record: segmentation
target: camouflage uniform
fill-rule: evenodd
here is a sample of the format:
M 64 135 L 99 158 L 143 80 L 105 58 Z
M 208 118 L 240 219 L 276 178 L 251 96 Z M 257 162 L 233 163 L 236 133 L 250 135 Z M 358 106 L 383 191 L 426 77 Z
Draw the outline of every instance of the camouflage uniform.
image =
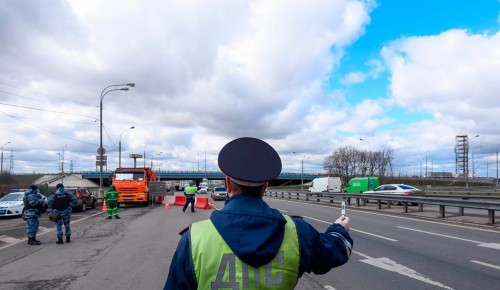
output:
M 77 199 L 71 194 L 66 191 L 61 183 L 56 186 L 56 193 L 49 198 L 48 206 L 53 209 L 53 212 L 59 215 L 59 219 L 56 222 L 57 235 L 58 241 L 58 245 L 63 243 L 62 239 L 63 235 L 62 225 L 64 224 L 65 230 L 66 242 L 69 243 L 70 241 L 71 231 L 70 227 L 71 219 L 72 207 L 77 205 L 78 203 Z
M 23 217 L 27 222 L 27 228 L 28 244 L 33 245 L 41 245 L 40 241 L 36 240 L 36 236 L 39 226 L 39 219 L 42 212 L 41 208 L 46 198 L 42 195 L 38 195 L 36 187 L 31 189 L 31 187 L 25 191 L 25 196 L 26 202 L 25 209 Z
M 116 220 L 121 218 L 118 215 L 117 200 L 119 196 L 119 192 L 115 189 L 114 185 L 109 186 L 109 190 L 105 193 L 104 197 L 106 201 L 107 207 L 107 209 L 108 219 L 112 219 L 112 216 L 114 216 Z

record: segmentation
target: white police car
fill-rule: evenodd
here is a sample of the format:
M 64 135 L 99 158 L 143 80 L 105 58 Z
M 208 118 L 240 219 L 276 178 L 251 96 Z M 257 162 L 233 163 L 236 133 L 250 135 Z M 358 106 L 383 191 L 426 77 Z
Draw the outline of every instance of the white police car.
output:
M 5 216 L 22 216 L 24 207 L 23 199 L 24 195 L 24 192 L 11 192 L 1 198 L 0 199 L 0 217 Z

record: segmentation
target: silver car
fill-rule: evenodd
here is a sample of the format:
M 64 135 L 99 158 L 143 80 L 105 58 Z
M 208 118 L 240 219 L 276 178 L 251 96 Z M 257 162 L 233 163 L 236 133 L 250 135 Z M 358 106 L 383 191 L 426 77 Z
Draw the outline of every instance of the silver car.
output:
M 215 187 L 213 190 L 212 194 L 212 198 L 215 200 L 223 200 L 227 199 L 227 191 L 226 187 Z
M 424 195 L 424 192 L 421 190 L 412 186 L 404 184 L 384 184 L 376 188 L 372 191 L 366 191 L 363 193 L 368 194 L 378 194 L 399 195 Z M 390 203 L 397 205 L 401 203 L 395 201 Z

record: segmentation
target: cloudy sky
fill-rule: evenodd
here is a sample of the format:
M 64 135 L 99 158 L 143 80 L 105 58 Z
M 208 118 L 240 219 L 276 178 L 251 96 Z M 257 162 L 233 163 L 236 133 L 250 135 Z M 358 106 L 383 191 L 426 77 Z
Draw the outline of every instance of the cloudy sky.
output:
M 300 172 L 302 160 L 305 172 L 321 172 L 323 159 L 342 145 L 351 145 L 363 150 L 376 151 L 386 145 L 395 149 L 395 174 L 420 174 L 425 168 L 426 158 L 428 170 L 455 172 L 455 144 L 457 135 L 469 135 L 477 176 L 496 176 L 497 151 L 500 140 L 500 4 L 498 0 L 467 1 L 329 0 L 223 1 L 119 0 L 5 0 L 0 2 L 0 140 L 3 150 L 2 168 L 15 173 L 60 171 L 62 163 L 66 172 L 96 170 L 95 162 L 100 140 L 100 100 L 103 92 L 103 142 L 108 158 L 108 169 L 117 168 L 120 139 L 122 147 L 122 166 L 133 166 L 130 154 L 145 154 L 146 158 L 137 161 L 165 170 L 218 170 L 217 155 L 222 146 L 236 137 L 249 136 L 263 139 L 276 148 L 283 161 L 283 172 Z M 129 91 L 103 91 L 108 85 L 136 83 Z

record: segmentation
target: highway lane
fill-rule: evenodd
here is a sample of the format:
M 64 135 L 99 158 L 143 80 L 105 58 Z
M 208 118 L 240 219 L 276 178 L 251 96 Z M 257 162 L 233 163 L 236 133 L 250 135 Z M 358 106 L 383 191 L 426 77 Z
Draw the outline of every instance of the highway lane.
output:
M 27 241 L 26 230 L 27 226 L 26 222 L 20 217 L 2 217 L 0 220 L 0 250 L 9 247 L 11 244 L 16 243 L 23 241 Z M 45 235 L 50 232 L 54 232 L 52 238 L 54 241 L 57 240 L 55 232 L 55 223 L 48 219 L 48 214 L 42 214 L 40 220 L 40 224 L 37 238 L 41 235 Z M 72 213 L 72 223 L 78 222 L 78 221 L 86 219 L 93 215 L 101 213 L 101 210 L 96 208 L 97 209 L 90 209 L 84 212 L 77 211 Z
M 347 215 L 351 218 L 352 234 L 354 241 L 354 252 L 349 263 L 322 276 L 308 275 L 312 279 L 323 285 L 337 289 L 497 289 L 500 284 L 500 232 L 467 226 L 453 225 L 435 221 L 416 220 L 412 218 L 388 215 L 382 213 L 362 211 L 349 207 Z M 340 215 L 340 208 L 314 204 L 269 198 L 265 200 L 274 207 L 287 213 L 301 215 L 318 229 L 323 230 Z
M 179 239 L 178 231 L 193 222 L 209 217 L 212 210 L 199 210 L 195 213 L 182 213 L 181 207 L 171 205 L 168 210 L 162 206 L 146 207 L 120 207 L 121 220 L 106 220 L 104 214 L 97 209 L 83 213 L 75 213 L 72 244 L 56 245 L 52 222 L 51 231 L 42 233 L 39 238 L 44 243 L 38 247 L 25 245 L 25 222 L 21 220 L 7 220 L 8 223 L 18 223 L 18 227 L 5 228 L 2 234 L 23 238 L 17 243 L 8 245 L 0 250 L 0 289 L 32 289 L 36 284 L 55 289 L 157 289 L 163 286 L 171 259 Z M 355 241 L 353 255 L 348 263 L 323 275 L 306 274 L 300 279 L 296 289 L 497 289 L 500 284 L 500 232 L 448 224 L 437 221 L 418 220 L 376 212 L 369 212 L 351 207 L 346 212 L 351 218 L 351 233 Z M 278 199 L 265 198 L 268 203 L 286 213 L 301 215 L 321 232 L 340 215 L 340 208 Z M 216 207 L 221 208 L 224 201 L 216 201 Z M 7 224 L 0 220 L 0 229 Z

